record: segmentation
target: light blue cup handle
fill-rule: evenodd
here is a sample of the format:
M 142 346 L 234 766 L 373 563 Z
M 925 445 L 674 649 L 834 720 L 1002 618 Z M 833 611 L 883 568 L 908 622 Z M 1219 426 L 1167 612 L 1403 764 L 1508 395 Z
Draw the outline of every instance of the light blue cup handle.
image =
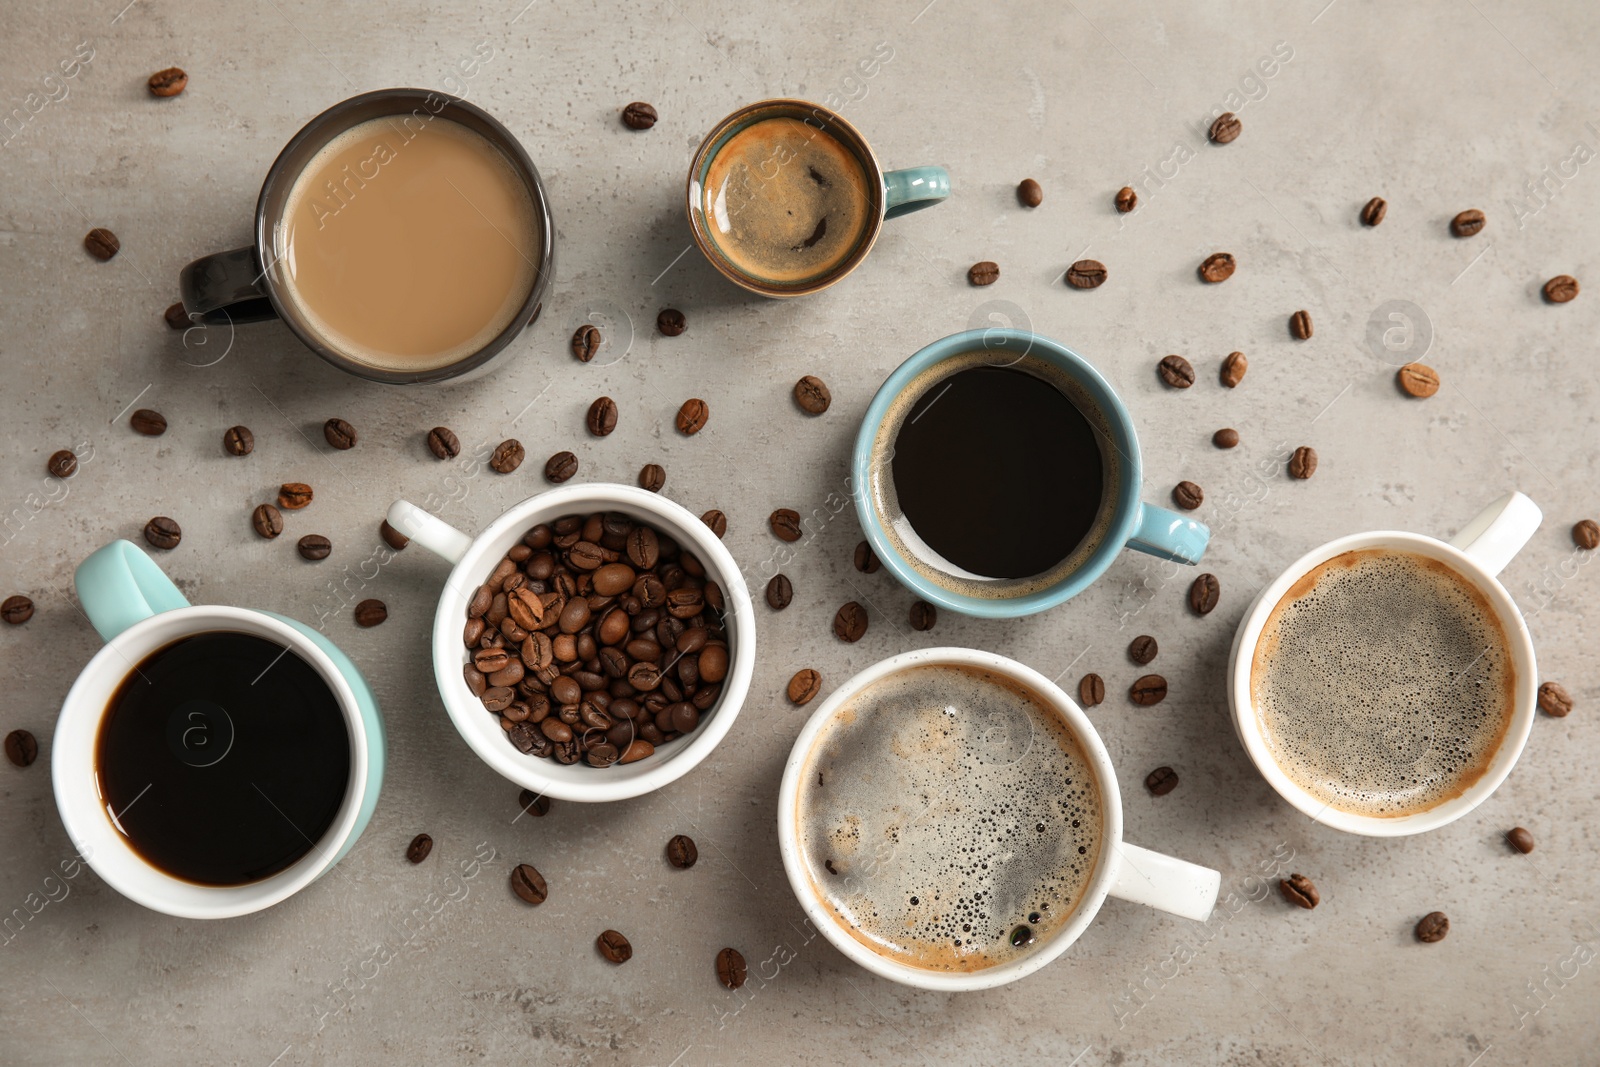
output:
M 942 166 L 924 166 L 886 172 L 883 176 L 885 188 L 885 219 L 892 219 L 943 202 L 950 194 L 950 176 Z
M 130 541 L 118 540 L 105 545 L 82 562 L 75 572 L 75 584 L 80 603 L 100 637 L 109 642 L 132 626 L 156 614 L 192 606 L 155 562 Z M 349 852 L 370 821 L 378 799 L 386 763 L 386 741 L 382 718 L 371 689 L 353 662 L 324 635 L 297 621 L 271 612 L 261 612 L 288 625 L 328 656 L 354 693 L 367 738 L 369 773 L 355 827 L 341 850 L 328 865 L 329 869 Z
M 1165 508 L 1141 502 L 1139 516 L 1126 546 L 1171 562 L 1196 565 L 1202 558 L 1210 539 L 1210 530 L 1204 525 Z

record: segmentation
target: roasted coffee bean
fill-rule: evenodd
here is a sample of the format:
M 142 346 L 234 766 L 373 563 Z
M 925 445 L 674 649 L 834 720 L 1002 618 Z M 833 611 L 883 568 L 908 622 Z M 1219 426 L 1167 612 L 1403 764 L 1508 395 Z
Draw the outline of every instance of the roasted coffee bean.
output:
M 1582 519 L 1571 528 L 1571 536 L 1575 545 L 1581 549 L 1592 550 L 1600 545 L 1600 525 L 1590 519 Z
M 255 531 L 259 536 L 269 539 L 275 538 L 283 532 L 284 526 L 282 515 L 278 508 L 270 504 L 262 504 L 255 508 L 252 514 L 252 525 Z
M 1167 696 L 1167 682 L 1161 675 L 1151 674 L 1138 678 L 1130 688 L 1130 697 L 1135 704 L 1142 706 L 1152 706 L 1161 702 Z
M 1145 785 L 1152 795 L 1157 797 L 1167 795 L 1175 789 L 1179 781 L 1177 773 L 1169 766 L 1157 767 L 1145 777 Z
M 1437 372 L 1433 368 L 1420 363 L 1414 362 L 1405 365 L 1398 370 L 1396 376 L 1399 387 L 1410 396 L 1418 398 L 1425 398 L 1433 396 L 1441 386 Z
M 687 869 L 695 865 L 699 856 L 696 844 L 689 836 L 680 834 L 669 839 L 666 848 L 667 861 L 675 868 L 680 869 Z
M 223 434 L 223 449 L 232 456 L 242 456 L 249 455 L 254 449 L 254 439 L 252 431 L 241 424 L 230 428 Z
M 518 897 L 530 905 L 540 905 L 548 898 L 548 888 L 545 879 L 532 865 L 524 863 L 516 866 L 510 876 L 511 887 Z
M 1214 574 L 1204 573 L 1195 578 L 1191 585 L 1188 596 L 1189 607 L 1198 615 L 1206 615 L 1216 608 L 1220 595 L 1220 585 Z
M 1039 206 L 1042 201 L 1042 188 L 1036 180 L 1029 178 L 1019 183 L 1017 190 L 1017 196 L 1020 203 L 1024 206 L 1032 208 Z
M 766 601 L 773 610 L 782 610 L 791 604 L 793 596 L 792 582 L 784 575 L 780 573 L 773 576 L 766 585 L 765 596 Z
M 169 550 L 177 547 L 181 540 L 181 528 L 175 520 L 164 516 L 158 516 L 149 520 L 144 528 L 143 535 L 148 544 L 159 549 Z
M 656 320 L 659 333 L 665 336 L 674 337 L 683 334 L 686 329 L 686 317 L 682 311 L 672 308 L 660 310 Z
M 176 96 L 183 92 L 186 87 L 188 78 L 186 72 L 176 66 L 153 73 L 147 81 L 148 91 L 155 97 L 164 98 Z
M 858 543 L 854 551 L 853 561 L 855 568 L 860 572 L 869 574 L 877 572 L 881 568 L 881 563 L 873 551 L 869 542 L 863 540 Z
M 383 601 L 374 598 L 370 598 L 359 602 L 354 611 L 354 619 L 358 626 L 369 628 L 383 623 L 387 617 L 387 608 Z
M 1289 878 L 1279 880 L 1280 894 L 1290 903 L 1307 910 L 1314 909 L 1320 902 L 1320 896 L 1315 886 L 1309 878 L 1294 872 Z
M 419 864 L 425 860 L 431 852 L 433 845 L 432 837 L 425 833 L 420 833 L 409 844 L 406 851 L 407 859 L 413 864 Z
M 681 701 L 671 705 L 669 709 L 671 728 L 679 733 L 688 733 L 695 729 L 698 724 L 699 712 L 691 703 Z
M 168 422 L 162 414 L 150 409 L 138 409 L 130 416 L 130 425 L 137 433 L 147 436 L 160 436 L 166 432 Z
M 52 454 L 47 461 L 47 472 L 52 476 L 63 479 L 70 477 L 76 472 L 78 465 L 77 457 L 71 450 L 63 449 Z
M 353 447 L 357 442 L 357 433 L 353 426 L 344 419 L 335 417 L 326 421 L 323 428 L 325 438 L 332 447 L 339 450 L 347 450 Z
M 546 480 L 552 483 L 562 483 L 572 478 L 578 470 L 578 459 L 571 451 L 561 451 L 551 456 L 545 464 L 544 473 Z
M 979 287 L 991 285 L 998 280 L 1000 273 L 998 265 L 992 261 L 980 261 L 975 263 L 968 269 L 967 276 L 970 284 Z
M 1571 711 L 1574 705 L 1574 700 L 1560 683 L 1548 680 L 1539 686 L 1537 698 L 1538 706 L 1548 715 L 1559 718 L 1566 717 Z
M 727 529 L 727 519 L 724 513 L 717 509 L 710 509 L 702 514 L 701 520 L 719 540 L 725 536 Z
M 1116 194 L 1114 200 L 1116 210 L 1120 213 L 1125 214 L 1131 212 L 1137 207 L 1138 199 L 1137 193 L 1132 187 L 1123 186 Z
M 596 944 L 601 954 L 608 962 L 619 965 L 631 959 L 633 952 L 631 944 L 626 937 L 617 931 L 608 929 L 604 931 L 597 937 Z
M 1374 227 L 1380 224 L 1386 216 L 1387 204 L 1383 198 L 1374 196 L 1364 205 L 1360 213 L 1360 222 L 1369 227 Z
M 1084 259 L 1075 262 L 1068 269 L 1065 277 L 1068 285 L 1077 289 L 1094 289 L 1103 284 L 1107 276 L 1106 268 L 1101 262 L 1091 259 Z
M 1417 922 L 1415 929 L 1415 935 L 1418 941 L 1425 943 L 1436 943 L 1444 939 L 1449 932 L 1450 924 L 1448 917 L 1443 912 L 1435 911 L 1429 913 Z
M 305 483 L 290 482 L 281 484 L 277 497 L 278 507 L 283 510 L 297 510 L 305 508 L 312 502 L 314 495 L 312 487 Z
M 467 610 L 469 618 L 483 617 L 492 605 L 494 591 L 486 584 L 477 588 L 469 601 Z
M 1158 365 L 1158 373 L 1165 384 L 1173 388 L 1182 389 L 1190 388 L 1195 380 L 1195 373 L 1189 361 L 1180 355 L 1173 354 L 1163 358 Z
M 658 120 L 658 114 L 655 108 L 648 103 L 635 101 L 626 105 L 622 112 L 622 122 L 632 130 L 647 130 L 653 127 Z
M 787 685 L 787 696 L 791 703 L 798 705 L 806 705 L 820 692 L 821 676 L 816 670 L 808 668 L 796 672 Z
M 704 400 L 697 398 L 691 398 L 683 403 L 677 414 L 675 422 L 677 430 L 684 435 L 694 435 L 705 427 L 709 414 L 708 406 Z
M 571 353 L 581 362 L 586 363 L 592 361 L 603 342 L 601 331 L 591 324 L 583 324 L 575 331 L 570 342 Z
M 327 537 L 317 534 L 309 534 L 300 538 L 297 544 L 297 549 L 301 557 L 309 561 L 318 561 L 327 558 L 331 553 L 331 542 Z
M 84 246 L 89 253 L 99 260 L 106 261 L 117 255 L 120 250 L 120 242 L 116 235 L 107 228 L 95 227 L 84 237 Z
M 1105 687 L 1103 679 L 1097 674 L 1091 673 L 1086 675 L 1080 680 L 1078 688 L 1079 703 L 1085 708 L 1100 705 L 1105 699 Z
M 463 674 L 465 683 L 476 698 L 483 698 L 486 694 L 487 682 L 483 674 L 474 667 L 471 663 L 463 664 Z
M 455 458 L 460 453 L 460 442 L 458 436 L 446 426 L 436 426 L 430 430 L 427 436 L 427 446 L 437 459 L 446 460 Z
M 1532 833 L 1519 825 L 1506 833 L 1506 840 L 1511 847 L 1523 854 L 1531 853 L 1535 847 L 1535 842 Z
M 1553 277 L 1545 283 L 1542 290 L 1545 300 L 1550 303 L 1565 303 L 1574 299 L 1579 293 L 1579 283 L 1572 275 L 1561 274 Z
M 29 620 L 34 612 L 34 602 L 28 597 L 21 594 L 16 594 L 6 598 L 0 605 L 0 620 L 11 625 L 19 625 Z
M 715 969 L 719 981 L 730 990 L 738 989 L 744 985 L 747 977 L 747 968 L 745 960 L 741 953 L 730 947 L 721 949 L 716 956 Z
M 1289 329 L 1291 336 L 1298 340 L 1306 340 L 1313 336 L 1313 324 L 1309 313 L 1304 310 L 1298 310 L 1289 318 Z
M 616 596 L 632 588 L 636 580 L 636 572 L 628 564 L 617 562 L 604 565 L 595 570 L 592 580 L 592 589 L 604 597 Z
M 1195 483 L 1186 480 L 1178 483 L 1173 489 L 1172 498 L 1179 507 L 1185 510 L 1194 510 L 1202 505 L 1204 497 L 1202 489 Z
M 706 647 L 699 655 L 699 672 L 702 681 L 706 683 L 720 683 L 726 676 L 729 664 L 729 658 L 726 645 L 714 644 Z
M 480 641 L 486 629 L 486 622 L 481 618 L 469 618 L 463 627 L 463 641 L 467 648 L 472 649 L 480 647 Z
M 583 741 L 585 762 L 594 767 L 609 767 L 617 762 L 621 752 L 607 740 L 598 740 L 593 742 Z
M 618 418 L 618 409 L 614 400 L 606 395 L 596 399 L 589 408 L 586 417 L 586 426 L 591 435 L 599 437 L 607 436 L 615 430 Z
M 1486 223 L 1485 215 L 1481 210 L 1469 209 L 1456 214 L 1449 225 L 1453 235 L 1459 238 L 1469 237 L 1477 234 L 1483 229 Z
M 560 718 L 546 718 L 539 725 L 540 731 L 550 740 L 558 744 L 564 744 L 572 741 L 573 733 L 570 725 Z M 574 709 L 572 718 L 576 719 L 576 713 Z M 564 709 L 571 705 L 563 705 Z
M 4 745 L 8 759 L 19 768 L 29 766 L 36 760 L 38 752 L 38 744 L 35 738 L 28 730 L 16 729 L 7 734 Z
M 1242 352 L 1235 351 L 1229 354 L 1222 363 L 1220 373 L 1221 384 L 1229 388 L 1236 388 L 1242 381 L 1246 374 L 1248 367 L 1248 360 Z
M 836 613 L 833 624 L 833 630 L 837 638 L 846 642 L 853 643 L 861 639 L 868 627 L 868 618 L 866 609 L 858 602 L 850 601 L 843 605 Z
M 506 668 L 511 661 L 511 653 L 503 647 L 480 648 L 472 657 L 474 666 L 486 675 L 491 675 Z
M 650 463 L 641 468 L 638 478 L 638 485 L 645 490 L 652 492 L 660 492 L 664 486 L 665 478 L 664 468 L 660 464 Z
M 1149 635 L 1140 635 L 1133 639 L 1128 648 L 1129 658 L 1137 665 L 1145 665 L 1153 661 L 1158 653 L 1158 644 L 1155 638 Z
M 632 741 L 626 748 L 617 762 L 621 764 L 629 764 L 645 758 L 653 754 L 655 745 L 648 739 L 650 731 L 656 730 L 653 723 L 639 729 L 643 738 Z
M 917 600 L 911 606 L 909 613 L 909 622 L 914 631 L 924 632 L 932 629 L 937 622 L 937 610 L 934 605 L 925 601 Z
M 1233 142 L 1239 135 L 1243 125 L 1233 112 L 1224 112 L 1215 119 L 1209 129 L 1208 136 L 1212 142 L 1221 145 Z
M 550 811 L 551 801 L 548 796 L 534 793 L 531 789 L 522 789 L 519 795 L 519 805 L 525 814 L 536 817 L 543 817 Z
M 192 324 L 187 311 L 181 301 L 169 306 L 163 314 L 164 321 L 172 329 L 187 330 Z
M 1220 449 L 1232 449 L 1238 445 L 1240 441 L 1239 433 L 1230 427 L 1216 430 L 1212 438 L 1213 444 Z
M 782 541 L 791 543 L 799 540 L 803 534 L 800 524 L 800 516 L 797 511 L 787 508 L 778 508 L 769 516 L 769 525 L 773 533 Z
M 660 538 L 651 527 L 640 525 L 628 533 L 625 551 L 633 565 L 642 570 L 650 570 L 656 567 L 660 554 Z
M 1318 461 L 1317 454 L 1314 449 L 1308 446 L 1300 446 L 1295 450 L 1288 464 L 1288 472 L 1292 478 L 1303 480 L 1309 478 L 1316 472 Z
M 382 539 L 390 548 L 396 551 L 402 550 L 408 546 L 410 539 L 389 524 L 386 519 L 381 521 L 379 532 Z
M 1211 284 L 1216 284 L 1225 281 L 1232 276 L 1236 268 L 1236 261 L 1230 253 L 1214 253 L 1203 261 L 1199 268 L 1199 274 L 1202 281 Z
M 508 474 L 516 470 L 525 459 L 525 450 L 521 442 L 515 439 L 506 439 L 495 447 L 489 460 L 489 466 L 497 472 L 503 474 Z

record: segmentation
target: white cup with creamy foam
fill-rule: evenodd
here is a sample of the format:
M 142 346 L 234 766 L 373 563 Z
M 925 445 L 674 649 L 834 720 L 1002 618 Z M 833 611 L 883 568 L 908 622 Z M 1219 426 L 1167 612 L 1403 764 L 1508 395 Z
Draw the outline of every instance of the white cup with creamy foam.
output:
M 1262 590 L 1237 629 L 1230 658 L 1229 693 L 1234 727 L 1259 772 L 1286 800 L 1319 823 L 1348 832 L 1383 837 L 1420 833 L 1455 821 L 1486 800 L 1509 774 L 1527 742 L 1537 705 L 1538 676 L 1533 643 L 1521 612 L 1496 577 L 1535 532 L 1543 516 L 1531 499 L 1513 491 L 1487 507 L 1448 541 L 1408 532 L 1375 531 L 1340 537 L 1305 554 Z

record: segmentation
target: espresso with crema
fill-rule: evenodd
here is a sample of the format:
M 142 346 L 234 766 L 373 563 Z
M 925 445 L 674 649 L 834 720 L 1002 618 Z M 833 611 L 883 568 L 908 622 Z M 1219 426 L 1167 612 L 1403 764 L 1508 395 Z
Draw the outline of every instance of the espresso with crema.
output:
M 332 348 L 347 358 L 385 370 L 422 371 L 446 367 L 479 351 L 512 323 L 533 287 L 541 252 L 539 216 L 526 182 L 503 151 L 479 133 L 447 118 L 400 115 L 371 119 L 348 129 L 319 150 L 294 182 L 274 244 L 285 296 Z
M 797 799 L 800 855 L 818 895 L 842 927 L 872 951 L 910 966 L 944 972 L 974 972 L 1009 962 L 1032 952 L 1065 924 L 1083 899 L 1100 859 L 1104 831 L 1100 790 L 1086 754 L 1068 725 L 1045 698 L 1006 677 L 978 668 L 948 665 L 914 666 L 873 683 L 840 708 L 811 751 Z
M 1251 697 L 1265 741 L 1279 767 L 1302 789 L 1338 810 L 1371 817 L 1398 817 L 1426 811 L 1460 795 L 1482 777 L 1507 734 L 1514 707 L 1515 670 L 1509 641 L 1491 604 L 1474 585 L 1442 561 L 1407 552 L 1376 549 L 1347 552 L 1320 565 L 1294 585 L 1271 612 L 1251 662 Z

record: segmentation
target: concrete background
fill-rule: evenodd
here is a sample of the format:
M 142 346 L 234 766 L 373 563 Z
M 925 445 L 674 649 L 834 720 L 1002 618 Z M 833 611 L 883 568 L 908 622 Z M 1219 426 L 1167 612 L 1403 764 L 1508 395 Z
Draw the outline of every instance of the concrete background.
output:
M 44 744 L 33 768 L 0 767 L 0 913 L 67 886 L 0 945 L 0 1061 L 10 1064 L 605 1062 L 684 1065 L 734 1062 L 1480 1064 L 1592 1062 L 1600 993 L 1591 602 L 1597 582 L 1567 530 L 1596 506 L 1595 294 L 1547 307 L 1538 287 L 1557 272 L 1600 285 L 1600 95 L 1591 65 L 1600 11 L 1554 0 L 1396 6 L 1358 0 L 1193 4 L 907 2 L 784 6 L 493 4 L 75 1 L 8 10 L 3 38 L 0 230 L 0 595 L 26 591 L 39 613 L 0 635 L 0 729 L 30 728 Z M 728 546 L 753 575 L 776 547 L 764 519 L 778 505 L 808 513 L 845 486 L 847 447 L 875 386 L 923 344 L 963 328 L 1019 319 L 1085 353 L 1113 380 L 1138 421 L 1151 500 L 1185 477 L 1203 486 L 1223 604 L 1204 620 L 1184 609 L 1188 576 L 1128 554 L 1088 593 L 1044 616 L 1004 624 L 943 617 L 931 633 L 908 630 L 909 596 L 887 576 L 853 572 L 854 515 L 823 524 L 792 566 L 794 606 L 758 615 L 763 649 L 750 702 L 729 738 L 698 771 L 652 797 L 514 822 L 517 790 L 481 767 L 444 717 L 425 658 L 425 634 L 446 567 L 414 548 L 372 574 L 378 521 L 391 498 L 436 499 L 446 519 L 471 530 L 541 487 L 544 457 L 570 447 L 585 479 L 631 481 L 644 462 L 664 464 L 671 498 L 729 514 Z M 1067 956 L 1018 986 L 960 997 L 920 993 L 873 979 L 803 928 L 774 846 L 775 793 L 783 759 L 806 714 L 781 696 L 794 669 L 819 668 L 828 688 L 894 651 L 945 643 L 994 648 L 1063 681 L 1096 669 L 1114 695 L 1091 713 L 1121 771 L 1129 839 L 1218 867 L 1232 900 L 1204 927 L 1115 902 Z M 159 513 L 179 519 L 184 543 L 159 561 L 194 601 L 254 605 L 325 625 L 373 682 L 390 726 L 390 771 L 373 825 L 336 872 L 272 911 L 225 923 L 180 922 L 140 909 L 87 873 L 46 883 L 71 852 L 49 790 L 49 739 L 62 695 L 99 642 L 75 605 L 70 574 L 85 554 Z M 1427 837 L 1384 842 L 1337 835 L 1298 815 L 1257 778 L 1226 723 L 1223 677 L 1231 632 L 1254 592 L 1299 553 L 1334 535 L 1375 527 L 1448 534 L 1513 486 L 1537 500 L 1548 521 L 1502 577 L 1529 614 L 1545 677 L 1563 679 L 1579 703 L 1567 720 L 1540 719 L 1514 777 L 1475 814 Z M 507 123 L 542 169 L 558 216 L 560 277 L 508 370 L 468 386 L 397 391 L 341 378 L 272 324 L 182 339 L 161 322 L 186 261 L 245 242 L 258 184 L 282 143 L 326 105 L 361 91 L 407 83 L 460 91 Z M 794 303 L 747 298 L 691 253 L 680 201 L 688 157 L 710 124 L 744 102 L 781 93 L 841 103 L 888 165 L 945 164 L 956 186 L 949 204 L 890 224 L 870 260 L 842 286 Z M 312 482 L 317 502 L 288 525 L 331 537 L 335 555 L 318 565 L 252 535 L 247 515 L 285 479 Z M 436 463 L 422 436 L 443 422 L 471 445 L 520 436 L 530 459 L 513 477 Z M 1154 710 L 1129 704 L 1127 640 L 1153 633 L 1173 694 Z M 1446 385 L 1423 403 L 1397 393 L 1393 368 L 1425 351 Z M 787 395 L 803 373 L 823 375 L 836 398 L 825 418 L 804 418 Z M 509 866 L 524 860 L 545 872 L 550 902 L 530 911 L 505 886 Z M 1261 878 L 1305 872 L 1324 896 L 1315 913 L 1290 908 Z M 609 328 L 612 358 L 579 366 L 565 345 L 586 318 Z M 872 629 L 856 646 L 830 636 L 832 611 L 847 598 L 870 604 Z M 753 978 L 740 994 L 717 985 L 711 961 L 723 944 L 743 950 Z M 1153 367 L 1169 351 L 1188 355 L 1201 379 L 1185 394 L 1164 389 Z M 677 403 L 696 394 L 711 403 L 710 427 L 692 440 L 671 430 Z M 614 436 L 587 438 L 581 414 L 603 392 L 622 405 Z M 619 969 L 598 959 L 592 938 L 611 925 L 633 939 L 635 959 Z M 1076 293 L 1059 276 L 1085 254 L 1108 265 L 1104 288 Z M 150 99 L 144 78 L 174 63 L 191 74 L 180 98 Z M 1231 147 L 1205 145 L 1203 125 L 1227 105 L 1245 128 Z M 335 414 L 359 427 L 358 448 L 332 454 L 316 429 Z M 1202 287 L 1194 266 L 1219 249 L 1239 257 L 1231 282 Z M 655 103 L 662 121 L 646 134 L 623 128 L 618 109 L 635 98 Z M 1281 455 L 1301 443 L 1322 455 L 1314 480 L 1290 482 Z M 670 870 L 661 848 L 678 831 L 700 842 L 698 867 Z M 1412 923 L 1437 908 L 1454 921 L 1446 942 L 1414 944 Z M 122 255 L 100 264 L 80 244 L 96 224 L 120 234 Z M 130 405 L 162 410 L 172 427 L 158 440 L 128 429 Z M 84 454 L 76 478 L 47 481 L 44 458 L 63 446 Z M 1252 364 L 1239 390 L 1216 385 L 1217 362 L 1239 348 Z M 349 610 L 364 595 L 388 602 L 388 623 L 360 631 Z M 1161 763 L 1183 776 L 1176 793 L 1152 800 L 1139 779 Z M 230 459 L 218 439 L 235 422 L 255 429 L 255 454 Z M 1490 217 L 1477 239 L 1452 239 L 1447 220 L 1469 206 Z M 663 305 L 685 310 L 689 332 L 662 339 L 652 322 Z M 1001 263 L 999 284 L 972 290 L 964 271 L 979 258 Z M 1031 175 L 1046 189 L 1039 210 L 1018 208 L 1013 185 Z M 1356 217 L 1370 195 L 1389 199 L 1388 221 L 1370 231 Z M 1110 201 L 1120 185 L 1138 184 L 1144 206 L 1120 219 Z M 419 830 L 438 842 L 420 868 L 402 857 Z M 1525 858 L 1500 839 L 1520 823 L 1539 841 Z M 1285 319 L 1305 307 L 1315 338 L 1292 342 Z M 84 41 L 94 56 L 71 80 L 59 71 Z M 1208 444 L 1223 424 L 1243 435 L 1234 453 Z M 479 848 L 494 857 L 468 882 L 460 868 Z M 868 78 L 860 66 L 882 42 L 893 54 Z

